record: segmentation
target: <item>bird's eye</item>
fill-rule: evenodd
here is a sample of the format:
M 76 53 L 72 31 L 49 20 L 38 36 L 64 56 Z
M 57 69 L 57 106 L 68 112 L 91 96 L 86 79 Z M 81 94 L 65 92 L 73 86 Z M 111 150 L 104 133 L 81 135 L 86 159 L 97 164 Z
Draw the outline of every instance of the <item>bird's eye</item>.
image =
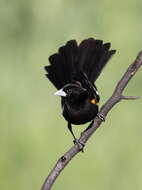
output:
M 66 91 L 68 92 L 67 93 L 69 94 L 73 91 L 70 89 Z

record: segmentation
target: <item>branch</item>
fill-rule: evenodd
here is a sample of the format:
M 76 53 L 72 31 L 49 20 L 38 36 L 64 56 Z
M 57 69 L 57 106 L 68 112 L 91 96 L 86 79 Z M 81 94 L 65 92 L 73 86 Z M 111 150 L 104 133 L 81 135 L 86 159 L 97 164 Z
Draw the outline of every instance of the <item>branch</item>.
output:
M 121 79 L 118 83 L 112 95 L 102 107 L 100 110 L 101 111 L 97 114 L 101 117 L 96 116 L 92 124 L 92 127 L 88 127 L 88 130 L 84 130 L 81 134 L 79 140 L 82 144 L 86 144 L 86 143 L 91 136 L 96 130 L 98 128 L 99 128 L 103 120 L 101 118 L 102 115 L 105 118 L 114 105 L 122 100 L 132 100 L 140 98 L 136 96 L 123 96 L 122 93 L 127 85 L 128 83 L 135 74 L 142 64 L 142 50 L 138 55 L 136 59 L 128 68 Z M 77 144 L 76 144 L 73 146 L 60 158 L 59 159 L 54 167 L 51 172 L 50 172 L 43 185 L 41 188 L 41 190 L 49 190 L 52 188 L 51 187 L 59 175 L 66 166 L 76 154 L 80 152 L 80 150 Z

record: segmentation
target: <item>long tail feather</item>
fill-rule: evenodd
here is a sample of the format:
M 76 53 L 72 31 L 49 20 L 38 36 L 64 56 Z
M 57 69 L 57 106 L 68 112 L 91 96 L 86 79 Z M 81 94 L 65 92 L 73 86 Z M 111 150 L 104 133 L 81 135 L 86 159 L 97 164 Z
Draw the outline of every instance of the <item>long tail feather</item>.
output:
M 77 59 L 78 49 L 77 44 L 75 40 L 71 40 L 66 43 L 66 45 L 59 48 L 59 53 L 52 55 L 49 58 L 50 65 L 45 67 L 45 70 L 49 73 L 46 75 L 49 79 L 54 85 L 57 89 L 59 89 L 63 87 L 66 84 L 71 82 L 72 74 L 73 73 L 75 69 L 75 65 L 77 61 Z
M 109 50 L 109 49 L 111 45 L 110 43 L 105 43 L 104 45 L 102 40 L 96 40 L 92 38 L 89 38 L 89 39 L 82 41 L 80 45 L 79 46 L 79 63 L 80 67 L 87 75 L 89 80 L 93 83 L 94 83 L 100 74 L 103 68 L 106 64 L 107 62 L 116 51 L 114 50 Z

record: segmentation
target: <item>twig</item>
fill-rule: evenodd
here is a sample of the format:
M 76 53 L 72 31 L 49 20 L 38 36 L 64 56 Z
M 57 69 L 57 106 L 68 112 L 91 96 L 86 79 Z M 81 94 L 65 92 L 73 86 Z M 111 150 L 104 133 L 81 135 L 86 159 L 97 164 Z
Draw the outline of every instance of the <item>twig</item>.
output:
M 106 117 L 108 113 L 114 105 L 122 100 L 132 100 L 140 98 L 136 96 L 123 96 L 122 93 L 128 83 L 135 74 L 139 68 L 142 64 L 142 50 L 138 55 L 136 59 L 128 68 L 121 79 L 118 83 L 112 95 L 108 100 L 102 107 L 100 110 L 99 115 L 104 117 L 105 118 Z M 41 190 L 50 190 L 51 188 L 51 187 L 61 172 L 76 154 L 80 152 L 78 145 L 75 144 L 75 145 L 70 148 L 57 162 L 53 169 L 52 170 L 49 174 L 44 183 L 42 186 Z M 101 117 L 95 117 L 95 118 L 92 125 L 88 130 L 84 130 L 81 134 L 79 140 L 82 144 L 86 144 L 86 143 L 91 136 L 96 130 L 98 128 L 99 128 L 102 121 Z

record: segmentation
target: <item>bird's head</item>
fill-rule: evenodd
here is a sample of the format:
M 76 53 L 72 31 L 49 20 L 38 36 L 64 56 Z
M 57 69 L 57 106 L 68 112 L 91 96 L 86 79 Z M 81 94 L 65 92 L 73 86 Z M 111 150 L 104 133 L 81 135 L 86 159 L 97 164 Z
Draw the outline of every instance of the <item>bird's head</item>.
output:
M 79 85 L 75 84 L 68 84 L 66 85 L 61 89 L 56 92 L 55 95 L 61 96 L 64 100 L 65 99 L 72 104 L 74 103 L 76 104 L 80 103 L 86 99 L 87 99 L 88 95 L 88 93 L 86 89 Z

